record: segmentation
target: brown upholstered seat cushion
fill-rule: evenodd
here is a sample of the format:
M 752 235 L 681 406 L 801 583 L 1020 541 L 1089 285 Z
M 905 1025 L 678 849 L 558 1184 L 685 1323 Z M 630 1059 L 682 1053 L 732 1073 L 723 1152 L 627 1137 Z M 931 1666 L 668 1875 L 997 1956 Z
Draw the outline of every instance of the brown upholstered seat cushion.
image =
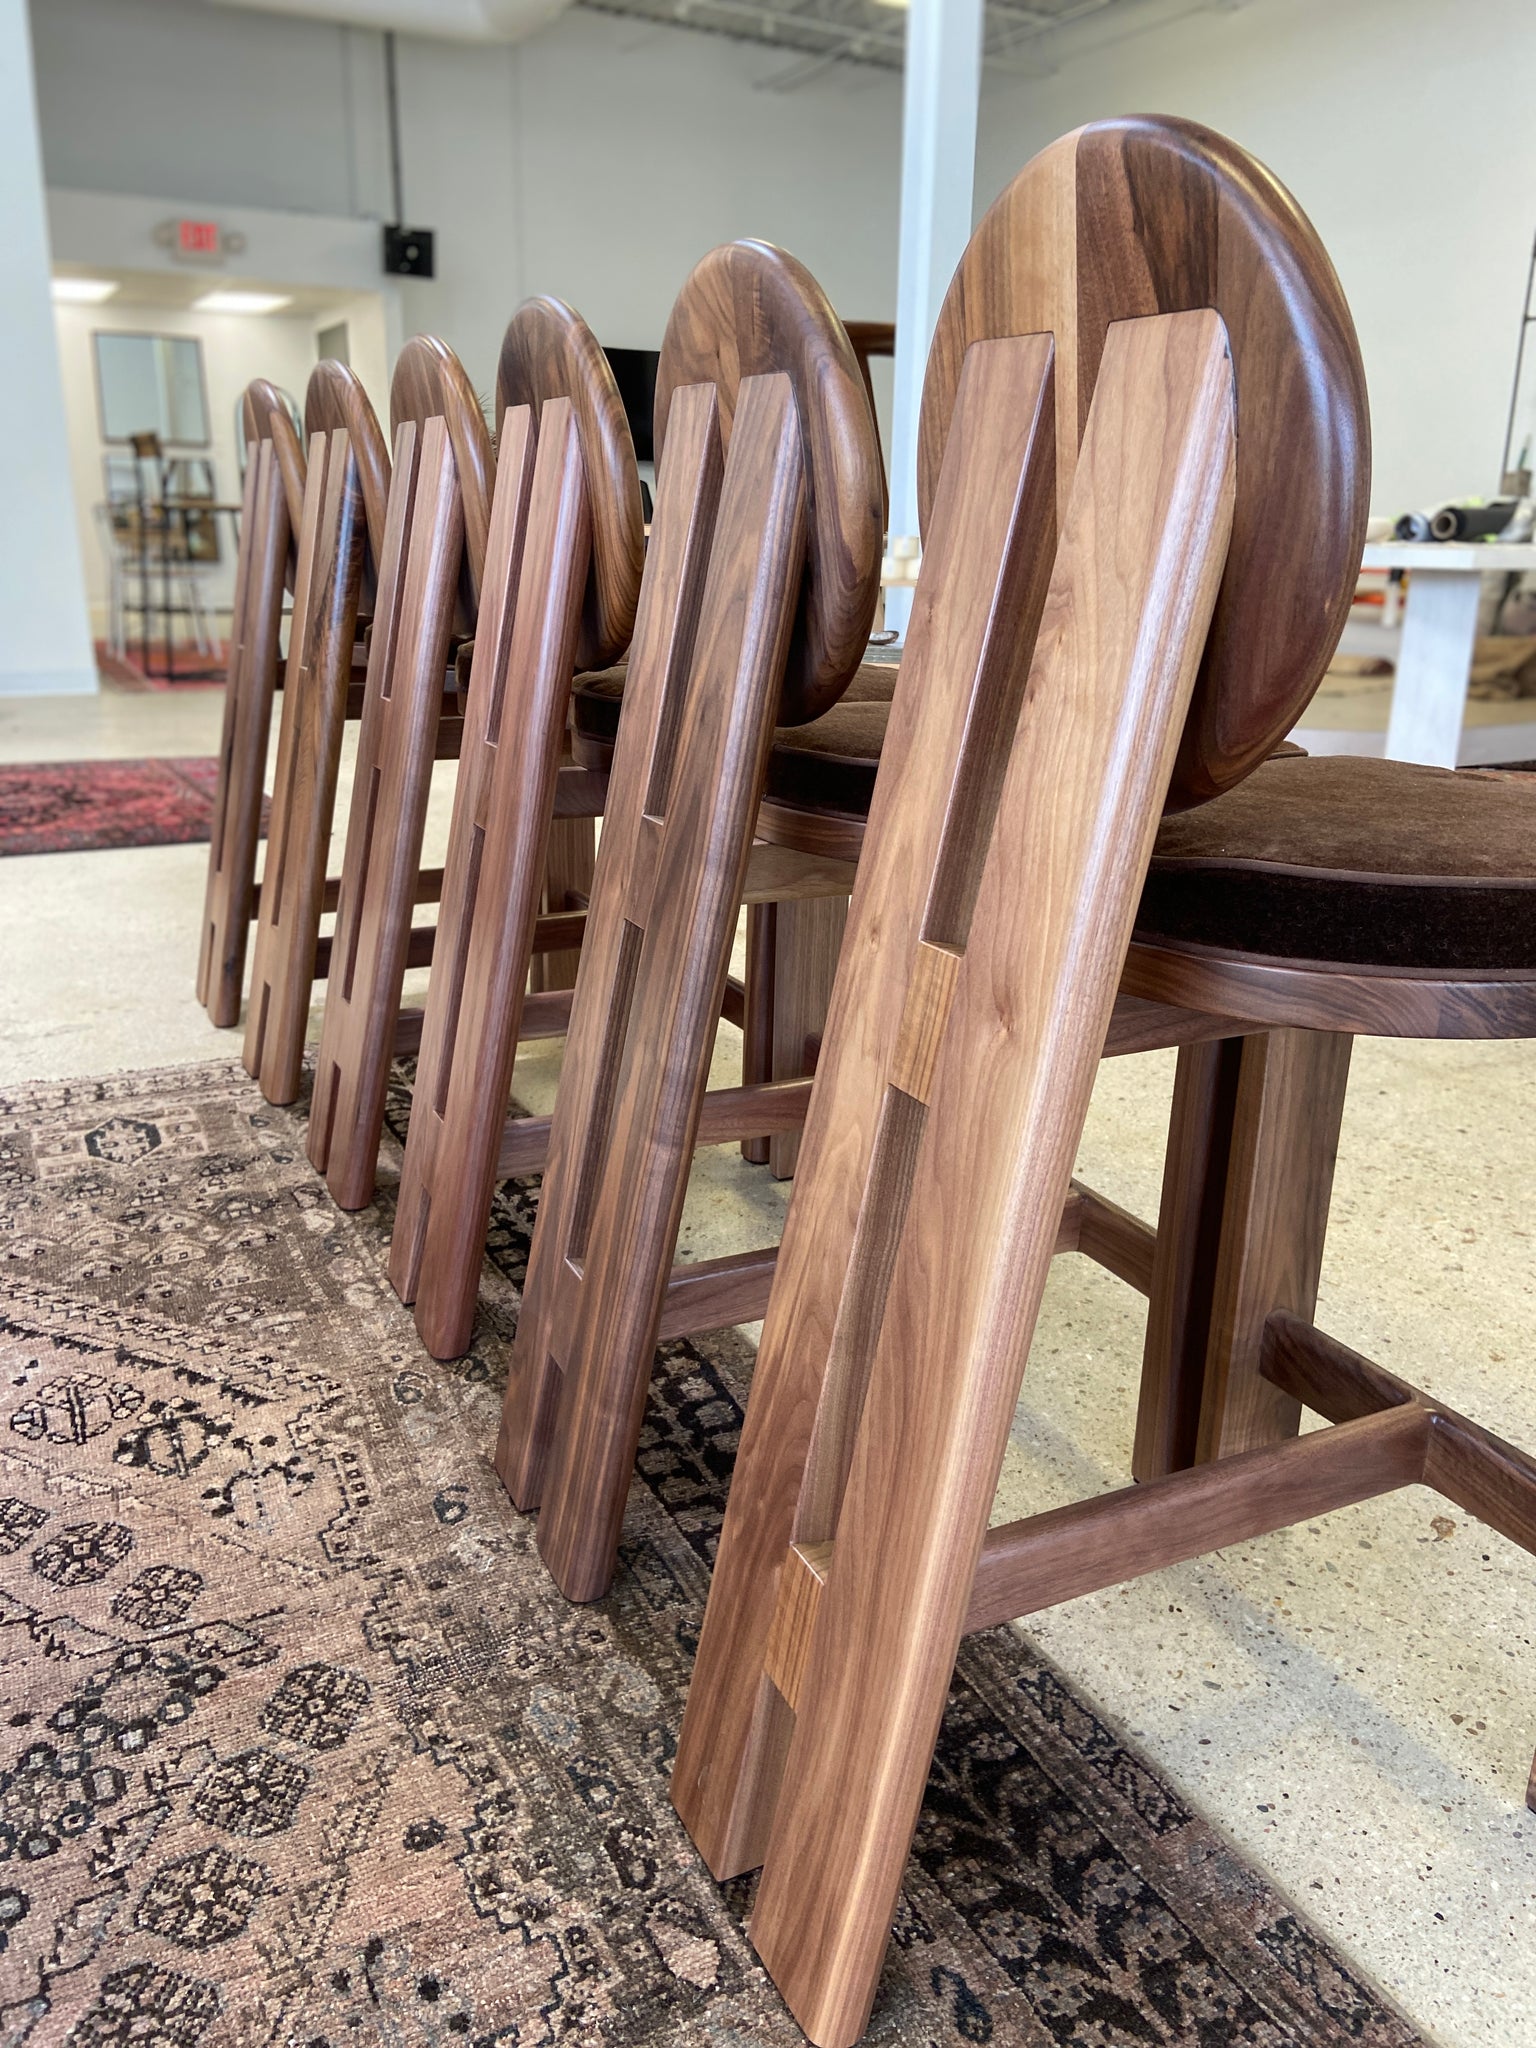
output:
M 859 817 L 867 816 L 899 666 L 894 660 L 863 663 L 839 702 L 819 718 L 803 726 L 779 728 L 769 757 L 765 794 L 768 801 Z
M 1271 759 L 1228 795 L 1163 821 L 1138 917 L 1137 937 L 1292 960 L 1455 974 L 1536 969 L 1536 779 L 1497 771 L 1452 771 L 1378 759 L 1336 756 Z
M 898 666 L 896 661 L 874 658 L 862 664 L 838 704 L 810 724 L 778 730 L 770 759 L 766 792 L 769 799 L 856 815 L 867 813 Z M 620 667 L 577 677 L 572 693 L 572 724 L 583 759 L 610 747 L 616 735 L 626 672 Z

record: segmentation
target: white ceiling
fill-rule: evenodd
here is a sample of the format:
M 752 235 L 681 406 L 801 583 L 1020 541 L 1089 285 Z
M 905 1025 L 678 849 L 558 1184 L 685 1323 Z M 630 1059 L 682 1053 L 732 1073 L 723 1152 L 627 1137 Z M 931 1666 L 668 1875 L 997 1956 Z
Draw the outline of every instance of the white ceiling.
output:
M 579 0 L 599 12 L 724 34 L 830 62 L 855 61 L 899 69 L 902 62 L 904 24 L 903 5 L 882 0 Z M 995 69 L 1048 72 L 1065 32 L 1094 18 L 1108 27 L 1128 24 L 1131 17 L 1149 13 L 1149 0 L 987 0 L 985 15 L 985 57 Z M 1221 4 L 1221 0 L 1194 0 L 1194 5 Z

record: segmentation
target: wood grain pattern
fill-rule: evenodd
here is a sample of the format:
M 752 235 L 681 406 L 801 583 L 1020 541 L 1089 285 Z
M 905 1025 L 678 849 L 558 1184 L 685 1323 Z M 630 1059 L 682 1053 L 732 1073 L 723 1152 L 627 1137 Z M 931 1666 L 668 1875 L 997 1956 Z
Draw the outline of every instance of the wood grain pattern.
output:
M 986 852 L 948 834 L 929 884 L 923 931 L 966 951 L 905 1202 L 905 1219 L 835 1532 L 837 1545 L 768 1843 L 752 1926 L 753 1942 L 812 2038 L 831 2045 L 854 2041 L 867 2016 L 937 1731 L 1098 1055 L 1224 562 L 1232 504 L 1233 382 L 1220 320 L 1197 313 L 1118 324 L 1105 346 L 1032 671 Z M 904 1489 L 919 1512 L 894 1507 Z M 830 1532 L 797 1526 L 797 1541 Z
M 296 433 L 285 397 L 268 379 L 256 378 L 249 383 L 241 398 L 241 438 L 247 450 L 257 441 L 271 441 L 287 505 L 291 537 L 296 537 L 301 523 L 306 470 L 305 450 Z
M 1362 366 L 1347 305 L 1321 242 L 1284 187 L 1238 146 L 1189 121 L 1134 116 L 1091 123 L 1046 149 L 1021 171 L 977 227 L 945 300 L 930 353 L 920 430 L 919 499 L 926 530 L 965 351 L 978 338 L 1050 330 L 1058 338 L 1057 433 L 1063 451 L 1076 449 L 1111 321 L 1209 306 L 1222 313 L 1232 346 L 1239 411 L 1237 498 L 1227 573 L 1168 799 L 1174 808 L 1203 800 L 1240 781 L 1293 725 L 1327 667 L 1352 600 L 1367 517 L 1370 469 L 1367 403 Z
M 1336 969 L 1304 963 L 1137 942 L 1129 950 L 1122 985 L 1125 992 L 1146 1000 L 1247 1019 L 1257 1025 L 1314 1029 L 1359 1035 L 1446 1039 L 1497 1039 L 1536 1035 L 1536 974 L 1486 973 L 1449 980 L 1438 974 Z
M 866 1350 L 863 1318 L 856 1347 L 842 1300 L 885 1106 L 884 1077 L 895 1049 L 907 958 L 919 935 L 922 902 L 915 879 L 935 866 L 943 825 L 935 798 L 954 774 L 973 694 L 996 696 L 1016 713 L 1028 675 L 1021 649 L 1033 638 L 1042 611 L 1055 521 L 1049 341 L 974 354 L 975 414 L 957 420 L 951 455 L 954 532 L 937 522 L 919 589 L 853 900 L 847 961 L 864 960 L 866 931 L 888 936 L 872 961 L 885 972 L 878 985 L 847 970 L 835 989 L 758 1365 L 673 1781 L 673 1799 L 706 1861 L 718 1877 L 749 1869 L 762 1860 L 788 1731 L 782 1712 L 761 1682 L 778 1572 L 792 1540 L 828 1540 L 835 1527 L 796 1529 L 797 1507 L 819 1403 L 844 1395 L 839 1434 L 845 1451 L 854 1430 L 846 1415 L 859 1391 L 830 1384 L 829 1362 L 838 1343 L 846 1381 L 862 1377 L 845 1363 L 850 1349 Z M 992 585 L 1015 559 L 1025 567 L 1009 590 L 1008 633 L 993 632 Z M 984 596 L 956 588 L 960 565 L 973 565 Z M 904 883 L 910 896 L 893 928 L 887 904 L 900 901 Z M 889 1265 L 866 1249 L 860 1272 Z M 1007 426 L 985 431 L 984 415 Z
M 467 715 L 472 734 L 461 762 L 450 837 L 438 960 L 428 992 L 426 1025 L 391 1252 L 390 1277 L 403 1299 L 416 1301 L 418 1329 L 435 1355 L 454 1356 L 467 1346 L 532 946 L 545 886 L 545 860 L 591 547 L 590 501 L 576 407 L 566 396 L 547 400 L 536 426 L 531 406 L 518 406 L 503 419 L 495 509 Z
M 744 380 L 724 471 L 687 686 L 673 716 L 634 734 L 648 759 L 646 803 L 632 834 L 604 840 L 594 897 L 622 898 L 626 936 L 633 933 L 633 983 L 611 997 L 615 1055 L 610 1112 L 599 1090 L 588 1108 L 579 1188 L 564 1240 L 535 1241 L 529 1267 L 556 1258 L 580 1279 L 565 1295 L 570 1313 L 534 1329 L 534 1341 L 564 1372 L 539 1521 L 539 1552 L 568 1598 L 596 1598 L 611 1581 L 663 1294 L 670 1270 L 766 763 L 804 556 L 807 510 L 800 421 L 790 378 L 778 373 Z M 616 798 L 626 734 L 621 730 L 614 780 Z
M 729 1142 L 751 1133 L 769 1134 L 799 1128 L 805 1120 L 811 1093 L 810 1080 L 794 1080 L 782 1083 L 750 1084 L 739 1088 L 711 1090 L 704 1095 L 696 1137 L 698 1146 Z M 497 1172 L 498 1180 L 544 1172 L 549 1156 L 552 1118 L 527 1117 L 509 1120 L 500 1143 Z
M 298 1098 L 325 883 L 325 869 L 363 576 L 366 526 L 361 472 L 344 429 L 311 434 L 266 864 L 256 915 L 252 989 L 242 1060 L 269 1102 L 286 1103 Z
M 443 342 L 432 336 L 417 336 L 406 342 L 397 360 L 391 383 L 391 432 L 397 439 L 401 425 L 409 421 L 423 429 L 433 419 L 443 421 L 461 499 L 462 543 L 456 628 L 465 636 L 473 636 L 486 551 L 495 460 L 489 429 L 473 386 L 454 352 Z
M 1254 1448 L 1294 1435 L 1300 1416 L 1295 1404 L 1260 1375 L 1266 1318 L 1277 1309 L 1310 1318 L 1315 1306 L 1352 1041 L 1343 1034 L 1284 1031 L 1240 1039 L 1232 1097 L 1219 1237 L 1215 1247 L 1196 1459 L 1203 1461 Z
M 290 543 L 289 505 L 272 438 L 250 443 L 234 587 L 230 646 L 197 975 L 197 995 L 215 1026 L 228 1027 L 238 1022 L 252 911 L 257 843 L 272 703 L 280 654 L 283 588 Z
M 569 306 L 551 297 L 526 300 L 508 325 L 499 356 L 496 385 L 496 416 L 498 437 L 508 408 L 531 407 L 536 425 L 548 398 L 568 397 L 574 405 L 591 511 L 591 560 L 575 660 L 581 670 L 599 670 L 617 659 L 628 646 L 633 630 L 644 551 L 643 515 L 639 479 L 628 423 L 608 358 L 583 320 Z
M 1426 1409 L 1411 1404 L 1380 1410 L 1327 1431 L 1050 1510 L 986 1532 L 964 1621 L 964 1634 L 974 1633 L 1327 1513 L 1425 1479 L 1434 1419 Z M 791 1709 L 798 1706 L 814 1633 L 836 1546 L 830 1543 L 791 1545 L 779 1587 L 765 1673 Z
M 554 1118 L 551 1123 L 537 1229 L 525 1285 L 495 1454 L 496 1469 L 516 1504 L 526 1510 L 539 1505 L 561 1376 L 547 1342 L 567 1264 L 563 1248 L 573 1235 L 590 1121 L 611 1109 L 614 1056 L 610 1019 L 615 998 L 633 971 L 633 945 L 626 935 L 627 858 L 609 886 L 604 875 L 636 838 L 651 780 L 651 749 L 639 740 L 660 732 L 670 693 L 687 677 L 723 473 L 714 389 L 701 385 L 679 396 L 670 439 L 659 466 L 656 508 L 629 663 L 625 715 L 608 790 L 604 837 L 585 944 Z
M 914 950 L 910 978 L 890 1074 L 891 1085 L 926 1106 L 940 1049 L 948 1023 L 963 953 L 953 946 L 933 945 L 920 940 Z
M 1171 1106 L 1143 1356 L 1132 1469 L 1137 1481 L 1150 1481 L 1195 1463 L 1215 1291 L 1215 1272 L 1224 1212 L 1242 1049 L 1241 1039 L 1222 1039 L 1180 1049 Z
M 767 1849 L 751 1934 L 793 2011 L 818 2043 L 852 2043 L 866 2017 L 946 1692 L 1042 1282 L 1057 1236 L 1070 1166 L 1225 553 L 1232 486 L 1232 389 L 1220 320 L 1194 314 L 1119 324 L 1107 346 L 1054 570 L 1049 555 L 1055 482 L 1049 344 L 1025 339 L 982 344 L 968 356 L 868 835 L 836 992 L 674 1779 L 679 1808 L 716 1873 Z M 789 1544 L 836 1537 L 837 1546 L 788 1751 L 761 1703 L 767 1588 Z M 912 958 L 920 940 L 965 952 L 925 1114 L 889 1083 Z M 858 1239 L 896 1237 L 885 1300 L 860 1357 L 841 1358 L 824 1311 L 861 1293 Z M 1029 601 L 1050 574 L 1046 596 L 1037 649 Z M 840 1501 L 817 1468 L 848 1471 Z M 862 1399 L 817 1383 L 862 1378 Z M 834 1143 L 844 1155 L 823 1175 L 820 1149 Z
M 771 978 L 771 1079 L 781 1082 L 814 1072 L 847 922 L 849 889 L 807 901 L 780 900 L 774 916 Z M 769 1139 L 768 1165 L 773 1178 L 785 1179 L 796 1171 L 800 1142 L 798 1132 L 785 1132 Z M 828 872 L 838 869 L 851 878 L 856 871 L 849 862 L 825 862 Z M 753 856 L 787 855 L 794 849 L 763 847 Z M 802 860 L 815 857 L 801 851 L 795 856 Z
M 464 505 L 448 423 L 435 414 L 422 425 L 405 418 L 396 433 L 387 527 L 331 963 L 306 1153 L 343 1209 L 362 1207 L 372 1196 L 386 1085 L 407 955 L 438 714 L 465 548 Z
M 797 1707 L 815 1623 L 825 1586 L 827 1569 L 835 1546 L 831 1543 L 790 1545 L 780 1574 L 765 1656 L 765 1674 L 791 1710 Z
M 552 817 L 546 845 L 541 903 L 544 916 L 553 917 L 583 909 L 590 900 L 596 853 L 596 828 L 594 818 Z M 579 947 L 557 952 L 536 953 L 531 961 L 529 987 L 535 991 L 574 987 L 579 961 Z
M 1423 1477 L 1431 1426 L 1425 1412 L 1399 1408 L 1322 1432 L 1065 1506 L 987 1532 L 965 1622 L 969 1633 L 1243 1542 L 1417 1482 Z
M 1262 1371 L 1293 1399 L 1342 1424 L 1382 1410 L 1414 1409 L 1429 1423 L 1422 1480 L 1519 1546 L 1536 1553 L 1536 1459 L 1290 1312 L 1276 1311 L 1267 1323 L 1263 1341 Z
M 347 434 L 352 457 L 358 469 L 366 523 L 367 552 L 364 612 L 371 612 L 378 567 L 384 544 L 390 475 L 389 446 L 362 381 L 349 366 L 333 360 L 322 360 L 310 375 L 305 396 L 305 428 L 309 438 L 339 430 Z
M 796 259 L 764 242 L 741 241 L 719 247 L 696 266 L 675 303 L 663 341 L 654 402 L 654 437 L 658 460 L 664 448 L 673 396 L 680 389 L 708 381 L 718 392 L 722 441 L 729 448 L 741 383 L 767 371 L 788 374 L 795 393 L 808 501 L 807 556 L 781 695 L 778 723 L 806 723 L 837 700 L 863 658 L 876 605 L 884 528 L 884 487 L 878 445 L 863 379 L 845 331 L 813 277 Z

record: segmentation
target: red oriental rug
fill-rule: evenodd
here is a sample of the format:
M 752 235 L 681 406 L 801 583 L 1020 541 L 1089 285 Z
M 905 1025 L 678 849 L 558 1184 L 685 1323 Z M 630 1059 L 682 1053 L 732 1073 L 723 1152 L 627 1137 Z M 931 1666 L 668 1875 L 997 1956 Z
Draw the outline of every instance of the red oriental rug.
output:
M 0 857 L 187 843 L 210 839 L 218 768 L 217 758 L 192 757 L 57 762 L 0 766 Z M 265 803 L 261 830 L 267 829 Z
M 172 646 L 168 663 L 163 645 L 157 643 L 151 651 L 151 667 L 145 668 L 137 642 L 130 645 L 123 656 L 116 655 L 105 642 L 95 642 L 95 663 L 102 682 L 112 688 L 133 693 L 161 692 L 173 689 L 204 688 L 224 688 L 229 653 L 228 643 L 219 641 L 210 655 L 199 654 L 195 648 L 183 645 Z

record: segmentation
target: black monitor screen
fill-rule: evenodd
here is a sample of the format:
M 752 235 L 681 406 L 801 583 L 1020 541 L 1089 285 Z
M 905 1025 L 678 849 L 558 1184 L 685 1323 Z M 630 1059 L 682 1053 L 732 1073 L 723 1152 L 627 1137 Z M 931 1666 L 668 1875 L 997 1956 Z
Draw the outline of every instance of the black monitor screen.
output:
M 652 425 L 656 379 L 659 356 L 657 351 L 620 347 L 605 350 L 614 372 L 634 444 L 636 459 L 646 463 L 654 460 Z

